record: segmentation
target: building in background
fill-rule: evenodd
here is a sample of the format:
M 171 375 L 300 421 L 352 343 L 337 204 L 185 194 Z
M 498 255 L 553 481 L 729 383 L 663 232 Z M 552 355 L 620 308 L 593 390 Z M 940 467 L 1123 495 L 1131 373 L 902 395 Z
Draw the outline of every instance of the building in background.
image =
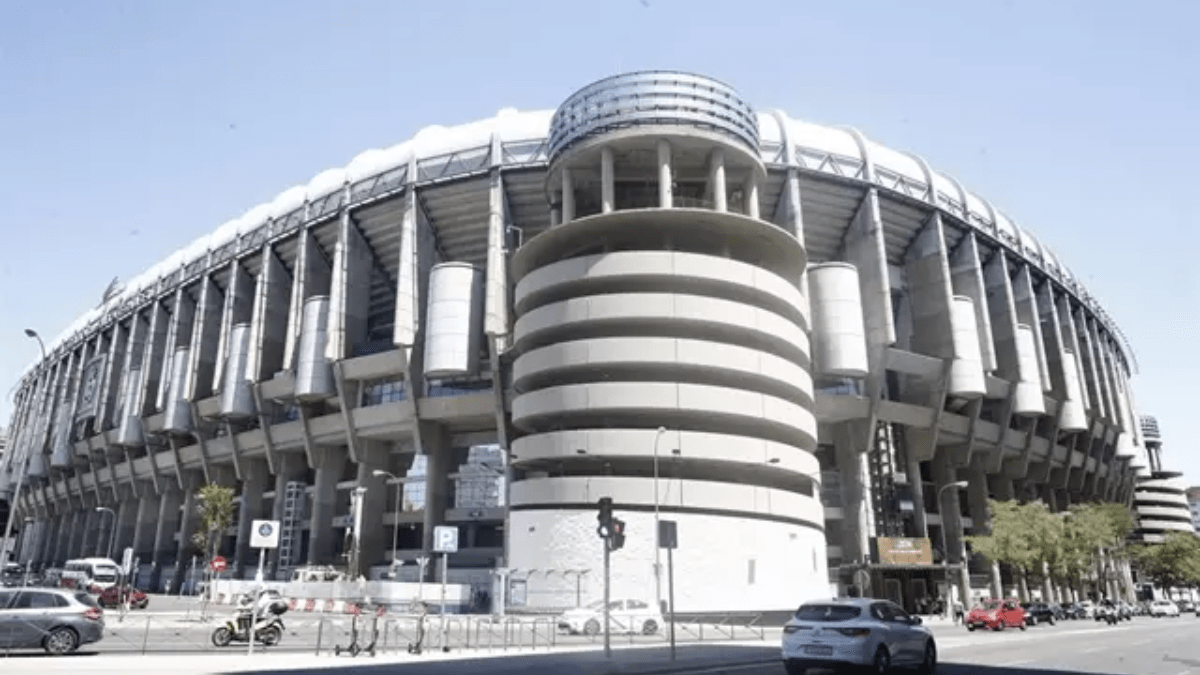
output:
M 1200 533 L 1200 486 L 1193 486 L 1186 489 L 1186 495 L 1191 516 L 1193 527 L 1197 533 Z
M 1138 474 L 1133 505 L 1137 526 L 1132 536 L 1134 540 L 1146 543 L 1161 543 L 1170 532 L 1195 532 L 1194 517 L 1195 512 L 1181 478 L 1182 473 L 1163 469 L 1162 461 L 1163 440 L 1156 418 L 1143 414 L 1141 423 L 1147 467 Z
M 1131 501 L 1144 454 L 1129 382 L 1137 366 L 1117 327 L 1060 259 L 996 207 L 917 155 L 886 148 L 853 129 L 828 127 L 753 108 L 725 83 L 685 73 L 647 71 L 600 80 L 570 95 L 556 111 L 505 111 L 471 125 L 428 127 L 400 145 L 366 152 L 224 225 L 129 282 L 49 345 L 49 357 L 18 382 L 12 448 L 0 470 L 0 490 L 48 533 L 28 555 L 44 566 L 97 551 L 115 523 L 117 542 L 177 586 L 192 557 L 196 486 L 208 481 L 237 488 L 238 522 L 226 533 L 223 550 L 244 574 L 252 574 L 251 519 L 283 520 L 284 542 L 269 562 L 279 576 L 300 564 L 343 564 L 350 490 L 366 486 L 362 558 L 372 570 L 387 569 L 396 521 L 400 562 L 429 554 L 435 525 L 458 526 L 461 546 L 450 560 L 455 582 L 508 578 L 515 602 L 556 608 L 600 595 L 602 548 L 596 533 L 595 502 L 608 495 L 629 529 L 626 547 L 613 555 L 614 597 L 664 598 L 665 574 L 652 537 L 660 518 L 678 522 L 675 581 L 680 612 L 789 610 L 806 598 L 855 591 L 915 604 L 940 593 L 1001 595 L 1001 571 L 966 554 L 964 535 L 988 532 L 988 497 L 1040 499 L 1060 511 L 1081 500 Z

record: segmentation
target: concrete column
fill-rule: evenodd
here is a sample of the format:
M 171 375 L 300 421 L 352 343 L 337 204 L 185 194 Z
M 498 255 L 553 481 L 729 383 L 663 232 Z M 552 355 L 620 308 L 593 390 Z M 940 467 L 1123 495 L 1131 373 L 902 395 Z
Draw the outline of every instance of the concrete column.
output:
M 140 506 L 140 501 L 131 495 L 127 495 L 120 503 L 117 512 L 117 525 L 116 534 L 113 544 L 112 554 L 117 563 L 121 563 L 124 549 L 132 545 L 138 521 L 138 513 Z
M 562 169 L 561 174 L 562 189 L 561 204 L 561 223 L 564 224 L 571 222 L 575 217 L 575 204 L 573 175 L 570 167 Z
M 184 483 L 185 489 L 181 497 L 182 506 L 178 516 L 178 538 L 176 548 L 176 563 L 170 588 L 176 591 L 180 588 L 184 580 L 191 551 L 193 547 L 191 540 L 199 520 L 197 512 L 196 491 L 198 481 L 194 476 Z M 168 500 L 164 498 L 162 506 L 166 507 Z M 162 534 L 161 527 L 158 534 Z
M 234 558 L 243 570 L 257 570 L 257 551 L 250 548 L 251 529 L 252 521 L 263 517 L 263 495 L 266 478 L 267 468 L 264 460 L 256 459 L 244 463 L 243 468 L 237 531 Z
M 54 516 L 48 520 L 46 535 L 40 545 L 37 560 L 43 567 L 52 565 L 53 556 L 57 541 L 61 535 L 63 517 L 61 514 Z
M 277 455 L 276 470 L 274 478 L 275 499 L 273 500 L 271 519 L 281 522 L 281 526 L 287 525 L 283 522 L 287 485 L 290 481 L 302 479 L 305 471 L 304 460 L 301 455 L 292 453 L 282 453 Z M 268 564 L 270 576 L 274 579 L 279 570 L 279 548 L 268 551 Z
M 835 435 L 835 458 L 841 484 L 843 516 L 843 533 L 842 542 L 843 560 L 849 563 L 859 563 L 865 561 L 869 553 L 868 512 L 870 508 L 867 486 L 864 481 L 864 450 L 861 446 L 866 441 L 861 424 L 845 423 L 838 426 Z
M 921 475 L 920 462 L 910 448 L 906 462 L 906 469 L 914 507 L 913 511 L 915 534 L 916 538 L 925 538 L 929 537 L 927 514 L 925 510 L 924 487 Z
M 709 169 L 709 182 L 708 186 L 713 202 L 715 211 L 722 212 L 727 212 L 727 196 L 725 162 L 725 157 L 722 149 L 715 149 L 710 156 Z
M 145 561 L 154 562 L 156 528 L 160 518 L 160 496 L 150 489 L 145 489 L 138 503 L 136 522 L 131 544 L 136 558 Z
M 344 471 L 347 453 L 346 449 L 341 447 L 326 447 L 321 450 L 313 488 L 310 498 L 310 530 L 308 546 L 308 564 L 332 564 L 334 560 L 335 541 L 333 534 L 332 521 L 336 513 L 337 485 Z
M 73 548 L 75 544 L 80 538 L 80 523 L 83 513 L 77 510 L 65 516 L 67 523 L 64 532 L 65 536 L 60 535 L 59 540 L 56 545 L 54 560 L 64 562 L 73 556 Z
M 606 146 L 601 149 L 601 207 L 602 213 L 608 213 L 614 210 L 615 206 L 615 194 L 614 161 L 613 152 L 610 147 Z
M 444 427 L 430 422 L 418 422 L 424 451 L 427 456 L 425 490 L 425 502 L 422 544 L 425 555 L 432 555 L 434 527 L 445 523 L 445 513 L 448 503 L 450 465 L 452 461 L 452 450 L 448 434 Z M 429 574 L 439 566 L 431 564 L 426 568 Z
M 671 145 L 664 139 L 660 139 L 657 143 L 659 198 L 659 207 L 664 208 L 673 208 L 673 183 L 671 157 Z
M 760 219 L 759 188 L 757 176 L 752 175 L 745 183 L 746 215 L 751 218 Z
M 972 467 L 967 470 L 969 485 L 967 489 L 968 495 L 968 505 L 973 524 L 973 534 L 978 535 L 991 534 L 991 515 L 989 502 L 989 484 L 987 472 L 981 468 Z M 993 597 L 1002 597 L 1002 581 L 999 565 L 993 562 L 989 567 L 990 576 L 989 585 Z
M 960 508 L 959 492 L 957 488 L 941 489 L 958 480 L 950 453 L 940 448 L 931 463 L 933 478 L 939 497 L 939 511 L 941 518 L 941 526 L 946 549 L 945 554 L 948 562 L 952 565 L 960 565 L 960 572 L 958 582 L 960 594 L 966 605 L 966 599 L 970 597 L 969 578 L 965 563 L 963 529 L 963 525 Z
M 1001 475 L 993 475 L 988 477 L 988 482 L 990 490 L 997 501 L 1012 501 L 1015 497 L 1015 490 L 1014 481 Z
M 387 470 L 387 447 L 380 444 L 372 443 L 363 449 L 357 469 L 357 484 L 368 488 L 363 498 L 361 529 L 358 534 L 360 568 L 359 573 L 368 578 L 371 566 L 384 563 L 390 554 L 392 537 L 392 529 L 384 524 L 384 517 L 388 510 L 388 494 L 394 490 L 387 483 L 387 477 L 375 477 L 372 472 L 377 469 Z
M 99 555 L 98 544 L 107 534 L 107 522 L 111 517 L 105 512 L 96 511 L 94 506 L 88 504 L 84 513 L 84 524 L 83 535 L 79 539 L 79 546 L 71 557 L 76 558 Z

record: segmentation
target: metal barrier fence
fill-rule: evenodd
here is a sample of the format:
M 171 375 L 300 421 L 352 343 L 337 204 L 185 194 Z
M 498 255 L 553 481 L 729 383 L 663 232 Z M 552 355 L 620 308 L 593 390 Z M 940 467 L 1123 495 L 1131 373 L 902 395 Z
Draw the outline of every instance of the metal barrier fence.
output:
M 282 615 L 285 631 L 279 644 L 267 647 L 256 643 L 253 651 L 325 654 L 371 654 L 422 651 L 466 651 L 548 650 L 558 647 L 586 647 L 603 643 L 603 635 L 569 634 L 559 630 L 557 617 L 535 616 L 507 616 L 390 614 L 377 616 L 373 613 L 359 615 L 306 613 L 300 611 Z M 243 640 L 220 648 L 213 643 L 213 632 L 235 616 L 218 608 L 207 616 L 135 612 L 108 616 L 100 643 L 79 646 L 81 651 L 107 653 L 142 654 L 233 652 L 250 648 Z M 766 641 L 773 629 L 751 622 L 739 624 L 727 616 L 712 616 L 675 623 L 678 644 L 740 640 Z M 630 631 L 612 632 L 612 645 L 663 645 L 669 640 L 669 621 L 652 634 Z

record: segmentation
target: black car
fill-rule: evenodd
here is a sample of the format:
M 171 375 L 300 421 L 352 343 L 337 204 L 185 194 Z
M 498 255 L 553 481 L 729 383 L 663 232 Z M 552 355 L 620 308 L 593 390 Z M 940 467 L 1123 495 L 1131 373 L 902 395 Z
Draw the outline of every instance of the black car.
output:
M 1083 606 L 1078 603 L 1071 603 L 1071 604 L 1063 606 L 1063 618 L 1072 619 L 1080 619 L 1087 618 L 1087 611 Z
M 1032 626 L 1043 623 L 1052 625 L 1056 623 L 1058 617 L 1054 607 L 1046 603 L 1036 602 L 1027 602 L 1020 605 L 1025 609 L 1027 625 Z

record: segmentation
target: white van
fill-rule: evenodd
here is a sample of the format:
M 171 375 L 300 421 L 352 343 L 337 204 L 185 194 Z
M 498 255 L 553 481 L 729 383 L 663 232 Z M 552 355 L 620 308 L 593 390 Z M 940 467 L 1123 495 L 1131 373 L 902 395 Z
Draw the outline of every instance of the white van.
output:
M 121 570 L 118 564 L 109 558 L 85 558 L 67 561 L 62 571 L 60 585 L 64 587 L 71 587 L 88 592 L 96 588 L 100 591 L 117 584 L 120 578 Z

